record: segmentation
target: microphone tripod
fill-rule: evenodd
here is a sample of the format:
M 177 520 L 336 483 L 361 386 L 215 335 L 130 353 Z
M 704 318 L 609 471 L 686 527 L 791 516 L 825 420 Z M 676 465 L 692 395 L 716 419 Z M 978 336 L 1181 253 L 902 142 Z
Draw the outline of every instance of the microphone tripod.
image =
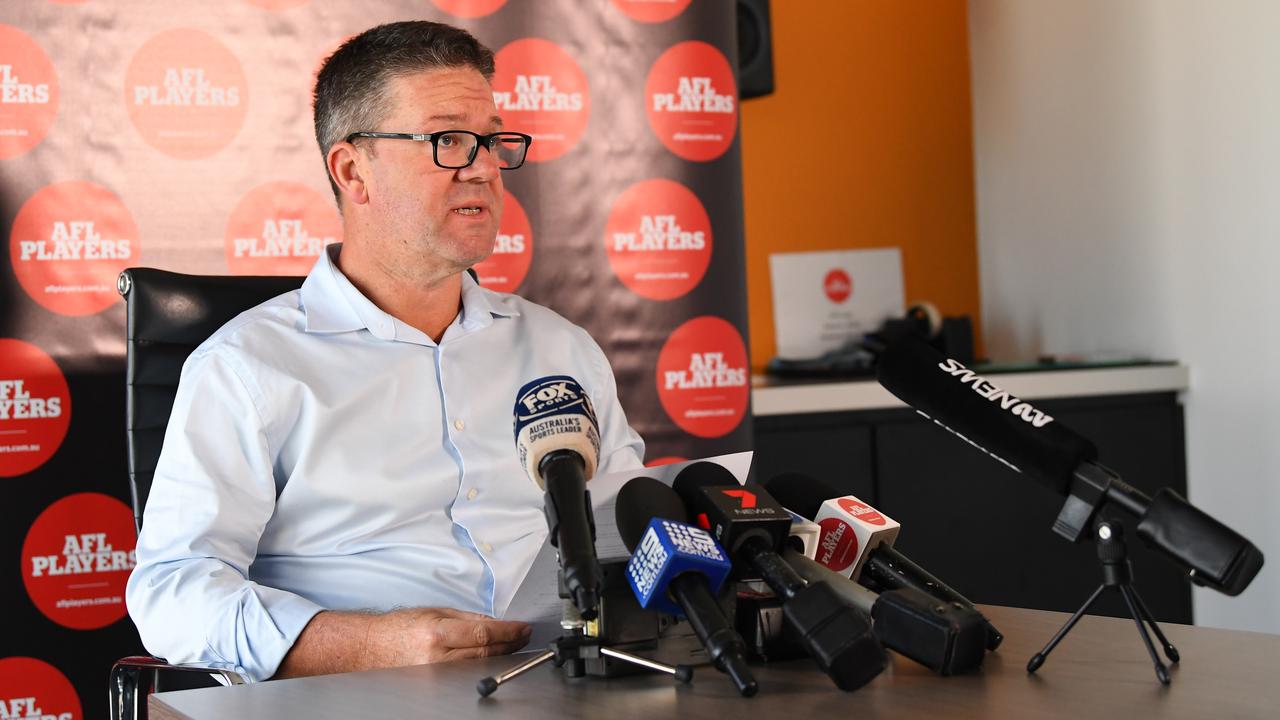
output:
M 1157 653 L 1148 631 L 1147 625 L 1159 641 L 1170 663 L 1177 664 L 1180 659 L 1179 653 L 1162 632 L 1137 591 L 1132 585 L 1132 569 L 1123 535 L 1122 527 L 1117 523 L 1101 520 L 1094 524 L 1094 536 L 1098 559 L 1102 567 L 1103 581 L 1083 605 L 1075 613 L 1040 652 L 1032 656 L 1027 665 L 1027 673 L 1034 673 L 1045 661 L 1050 653 L 1108 588 L 1116 590 L 1120 594 L 1136 624 L 1140 635 L 1153 662 L 1156 676 L 1163 685 L 1171 683 L 1167 667 Z
M 600 638 L 586 634 L 586 624 L 576 606 L 566 598 L 564 605 L 564 616 L 561 622 L 565 634 L 549 643 L 548 648 L 503 673 L 481 679 L 476 686 L 481 697 L 487 697 L 497 690 L 499 686 L 549 661 L 553 661 L 556 667 L 563 668 L 567 677 L 576 678 L 586 675 L 586 662 L 610 658 L 655 671 L 672 675 L 675 680 L 687 684 L 692 681 L 693 668 L 686 665 L 669 665 L 606 646 Z

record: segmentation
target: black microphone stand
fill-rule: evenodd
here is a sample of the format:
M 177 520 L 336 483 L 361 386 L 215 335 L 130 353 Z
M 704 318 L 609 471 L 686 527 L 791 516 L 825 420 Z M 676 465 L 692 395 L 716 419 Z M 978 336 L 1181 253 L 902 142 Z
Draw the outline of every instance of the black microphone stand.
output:
M 1153 662 L 1156 676 L 1163 685 L 1171 683 L 1167 667 L 1157 653 L 1148 631 L 1148 626 L 1159 641 L 1170 663 L 1177 664 L 1180 659 L 1179 653 L 1162 632 L 1139 594 L 1132 584 L 1132 570 L 1121 524 L 1099 519 L 1094 526 L 1093 533 L 1098 559 L 1102 567 L 1103 581 L 1086 601 L 1054 636 L 1042 650 L 1031 657 L 1027 665 L 1027 673 L 1034 673 L 1045 661 L 1050 653 L 1108 588 L 1116 590 L 1123 599 Z
M 567 677 L 575 678 L 585 676 L 587 661 L 600 660 L 603 656 L 655 671 L 672 675 L 675 680 L 687 684 L 691 682 L 694 668 L 686 665 L 669 665 L 606 646 L 600 638 L 586 634 L 587 624 L 574 604 L 566 598 L 564 605 L 564 616 L 560 624 L 566 633 L 548 644 L 548 648 L 502 673 L 481 679 L 476 686 L 481 697 L 488 697 L 501 685 L 549 661 L 554 661 L 555 667 L 563 669 Z M 561 581 L 561 597 L 569 595 Z

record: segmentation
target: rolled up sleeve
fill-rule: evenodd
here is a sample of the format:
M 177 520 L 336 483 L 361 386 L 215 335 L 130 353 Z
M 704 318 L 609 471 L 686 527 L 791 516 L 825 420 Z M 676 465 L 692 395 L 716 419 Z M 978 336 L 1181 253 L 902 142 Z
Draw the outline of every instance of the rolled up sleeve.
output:
M 248 576 L 263 530 L 274 509 L 276 497 L 272 455 L 256 392 L 233 362 L 217 353 L 196 351 L 185 364 L 147 504 L 137 547 L 137 564 L 128 581 L 125 600 L 147 650 L 174 663 L 198 662 L 235 669 L 256 681 L 270 678 L 311 618 L 324 608 L 298 595 L 252 582 Z

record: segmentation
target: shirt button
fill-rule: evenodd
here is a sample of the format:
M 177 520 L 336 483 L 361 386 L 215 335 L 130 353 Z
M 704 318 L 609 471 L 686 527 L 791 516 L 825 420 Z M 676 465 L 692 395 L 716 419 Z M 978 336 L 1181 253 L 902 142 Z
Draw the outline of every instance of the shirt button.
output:
M 474 500 L 478 494 L 478 490 L 473 488 L 469 490 L 466 496 L 468 500 Z
M 464 421 L 460 419 L 456 419 L 453 424 L 456 430 L 461 431 L 464 429 L 465 425 Z
M 488 542 L 482 542 L 480 548 L 486 553 L 492 553 L 493 548 Z

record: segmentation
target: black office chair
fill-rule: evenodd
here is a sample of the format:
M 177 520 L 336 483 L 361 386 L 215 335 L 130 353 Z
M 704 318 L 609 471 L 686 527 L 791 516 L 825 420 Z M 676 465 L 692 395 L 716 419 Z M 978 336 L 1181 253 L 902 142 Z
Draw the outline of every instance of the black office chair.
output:
M 117 289 L 127 302 L 127 360 L 126 381 L 128 468 L 136 530 L 141 530 L 142 518 L 175 396 L 181 369 L 188 355 L 217 329 L 243 311 L 302 285 L 303 277 L 266 277 L 189 275 L 148 268 L 132 268 L 120 273 Z M 146 720 L 148 695 L 160 688 L 161 672 L 217 674 L 230 684 L 244 684 L 245 678 L 229 670 L 196 665 L 174 665 L 155 657 L 133 656 L 115 662 L 108 682 L 111 720 Z

